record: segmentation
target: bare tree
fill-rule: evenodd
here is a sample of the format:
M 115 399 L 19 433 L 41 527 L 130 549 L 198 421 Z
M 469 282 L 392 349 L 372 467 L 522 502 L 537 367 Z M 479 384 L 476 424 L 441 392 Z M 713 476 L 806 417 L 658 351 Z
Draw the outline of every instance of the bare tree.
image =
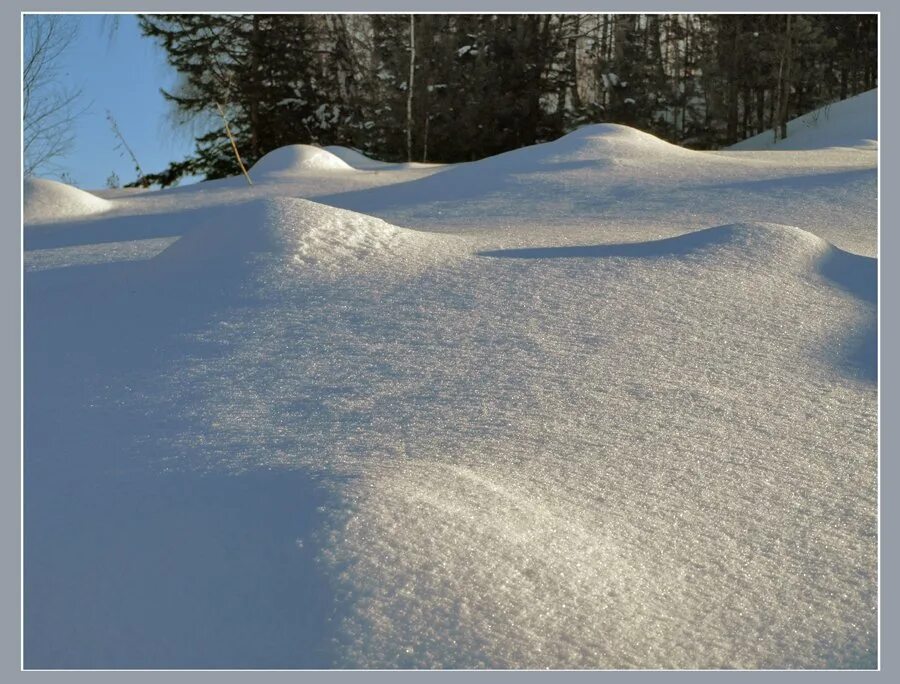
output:
M 79 112 L 77 107 L 81 92 L 64 81 L 61 75 L 62 57 L 76 37 L 76 26 L 67 17 L 58 15 L 25 15 L 23 39 L 23 138 L 24 174 L 28 176 L 53 169 L 56 161 L 70 150 L 74 140 L 73 121 Z

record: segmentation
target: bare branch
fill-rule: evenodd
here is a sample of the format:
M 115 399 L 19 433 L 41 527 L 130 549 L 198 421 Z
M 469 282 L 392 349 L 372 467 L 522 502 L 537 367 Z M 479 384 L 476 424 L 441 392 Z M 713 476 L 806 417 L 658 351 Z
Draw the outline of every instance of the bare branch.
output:
M 55 162 L 69 151 L 74 143 L 73 121 L 83 110 L 75 109 L 82 92 L 65 83 L 59 73 L 62 57 L 75 38 L 77 29 L 66 17 L 58 15 L 26 15 L 24 25 L 23 84 L 23 133 L 24 175 L 29 176 L 41 171 L 48 171 Z

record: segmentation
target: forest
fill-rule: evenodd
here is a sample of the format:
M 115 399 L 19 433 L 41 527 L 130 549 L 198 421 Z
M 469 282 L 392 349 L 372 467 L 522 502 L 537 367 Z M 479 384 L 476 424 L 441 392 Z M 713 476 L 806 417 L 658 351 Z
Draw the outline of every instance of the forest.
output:
M 141 33 L 158 43 L 179 75 L 178 86 L 162 92 L 172 106 L 175 125 L 192 126 L 197 138 L 193 155 L 138 178 L 131 185 L 173 185 L 186 175 L 218 178 L 241 173 L 234 147 L 248 166 L 271 150 L 289 144 L 346 145 L 384 161 L 453 162 L 469 161 L 554 139 L 587 123 L 624 123 L 690 149 L 718 149 L 767 130 L 784 137 L 788 119 L 877 86 L 878 17 L 874 14 L 761 15 L 747 14 L 570 14 L 276 15 L 264 14 L 218 15 L 140 15 Z

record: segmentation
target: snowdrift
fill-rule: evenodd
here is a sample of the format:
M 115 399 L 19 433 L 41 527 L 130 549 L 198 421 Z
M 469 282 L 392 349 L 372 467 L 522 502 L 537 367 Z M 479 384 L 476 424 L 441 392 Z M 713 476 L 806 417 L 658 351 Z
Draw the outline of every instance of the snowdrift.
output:
M 554 146 L 560 150 L 578 152 L 580 157 L 595 158 L 606 156 L 613 150 L 636 153 L 678 154 L 695 157 L 703 154 L 665 141 L 649 133 L 621 124 L 604 123 L 585 125 L 553 142 L 544 144 Z M 533 149 L 524 147 L 524 151 Z
M 583 127 L 554 141 L 521 148 L 476 161 L 453 165 L 436 175 L 372 192 L 363 191 L 330 197 L 327 202 L 358 211 L 373 211 L 402 205 L 407 207 L 432 202 L 457 202 L 461 200 L 482 199 L 490 195 L 514 193 L 517 200 L 534 202 L 536 198 L 570 196 L 574 193 L 592 198 L 609 188 L 597 183 L 644 181 L 648 178 L 672 179 L 701 172 L 715 178 L 719 169 L 739 167 L 740 162 L 718 155 L 683 148 L 631 127 L 615 124 L 597 124 Z
M 351 166 L 338 157 L 327 150 L 310 145 L 298 144 L 279 148 L 266 154 L 251 167 L 250 172 L 251 178 L 262 178 L 268 176 L 288 176 L 311 171 L 341 171 L 352 170 Z
M 69 185 L 52 180 L 32 178 L 24 179 L 23 206 L 23 217 L 25 223 L 50 221 L 87 216 L 104 212 L 113 207 L 111 202 Z
M 861 148 L 795 153 L 693 152 L 622 126 L 587 126 L 556 141 L 446 168 L 429 180 L 409 165 L 346 173 L 360 158 L 306 146 L 286 147 L 259 161 L 252 188 L 241 177 L 115 199 L 110 214 L 26 230 L 25 257 L 40 265 L 24 279 L 27 478 L 25 664 L 40 668 L 430 668 L 793 669 L 878 667 L 877 476 L 878 472 L 877 261 L 836 248 L 877 253 L 876 153 Z M 159 558 L 173 559 L 172 572 L 158 573 Z
M 586 126 L 554 141 L 515 150 L 478 161 L 448 166 L 438 174 L 373 190 L 363 189 L 316 197 L 317 201 L 378 216 L 394 224 L 443 230 L 455 225 L 475 229 L 498 221 L 515 227 L 525 215 L 567 231 L 574 227 L 603 224 L 623 231 L 631 227 L 636 234 L 663 217 L 669 235 L 736 220 L 799 225 L 851 251 L 873 254 L 872 230 L 877 223 L 875 196 L 876 155 L 865 149 L 836 148 L 802 155 L 750 154 L 729 151 L 707 152 L 685 149 L 627 126 L 604 124 Z
M 568 258 L 642 258 L 646 259 L 674 257 L 712 258 L 717 265 L 734 269 L 758 266 L 784 273 L 789 272 L 821 276 L 863 300 L 874 302 L 877 294 L 877 259 L 846 252 L 820 237 L 799 227 L 770 223 L 736 223 L 704 229 L 665 239 L 633 243 L 495 250 L 482 252 L 481 256 L 500 258 L 541 259 Z
M 420 267 L 438 262 L 453 252 L 459 251 L 457 238 L 432 234 L 393 226 L 377 218 L 320 204 L 307 200 L 291 198 L 276 198 L 252 201 L 228 208 L 227 212 L 212 211 L 191 230 L 154 260 L 157 265 L 193 270 L 198 264 L 211 271 L 224 270 L 230 275 L 238 268 L 251 266 L 266 256 L 314 269 L 318 272 L 340 271 L 344 267 L 354 267 L 361 270 L 388 264 L 399 269 Z
M 524 173 L 544 171 L 554 168 L 565 171 L 567 167 L 583 169 L 584 165 L 574 166 L 575 162 L 594 163 L 601 167 L 609 165 L 629 165 L 650 166 L 661 161 L 706 158 L 715 159 L 709 155 L 677 146 L 650 134 L 628 126 L 616 124 L 595 124 L 582 127 L 554 141 L 534 145 L 504 153 L 467 165 L 460 168 L 472 168 L 476 167 L 514 170 L 518 173 Z
M 395 164 L 381 161 L 370 158 L 358 151 L 344 146 L 335 145 L 323 147 L 322 149 L 334 155 L 351 167 L 360 170 L 373 170 L 397 166 Z
M 878 128 L 878 89 L 874 90 L 825 106 L 788 122 L 788 137 L 775 143 L 773 132 L 770 130 L 737 143 L 728 149 L 749 151 L 758 150 L 804 150 L 837 147 L 877 148 Z
M 340 158 L 353 168 L 359 170 L 370 171 L 424 169 L 438 169 L 446 166 L 446 164 L 425 162 L 387 162 L 371 158 L 354 149 L 337 145 L 321 148 Z

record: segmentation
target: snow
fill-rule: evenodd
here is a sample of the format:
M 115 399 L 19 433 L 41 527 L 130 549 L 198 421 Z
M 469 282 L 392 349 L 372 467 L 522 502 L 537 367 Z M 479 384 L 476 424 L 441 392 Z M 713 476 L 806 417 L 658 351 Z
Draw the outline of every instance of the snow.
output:
M 396 272 L 447 258 L 457 240 L 452 237 L 399 228 L 374 217 L 329 207 L 306 200 L 291 198 L 272 198 L 229 207 L 227 220 L 203 222 L 156 257 L 154 267 L 163 269 L 174 268 L 186 272 L 194 271 L 199 264 L 207 271 L 225 272 L 225 278 L 262 255 L 282 257 L 299 268 L 316 267 L 325 271 L 338 271 L 348 262 L 356 267 L 365 259 L 369 269 L 376 260 Z
M 26 178 L 23 185 L 23 215 L 25 222 L 32 223 L 74 218 L 100 213 L 109 210 L 110 204 L 102 198 L 69 185 L 51 180 L 35 178 Z
M 320 148 L 314 146 L 301 144 L 288 146 L 276 149 L 266 154 L 253 165 L 250 170 L 251 178 L 272 175 L 290 175 L 304 172 L 308 170 L 327 170 L 344 171 L 351 170 L 350 166 L 334 155 Z
M 775 142 L 773 130 L 767 131 L 733 145 L 730 150 L 805 150 L 832 147 L 862 147 L 877 150 L 877 135 L 878 131 L 877 106 L 878 93 L 876 89 L 836 102 L 794 119 L 788 122 L 786 138 Z
M 356 169 L 365 170 L 371 170 L 390 167 L 392 164 L 370 158 L 358 151 L 347 147 L 334 145 L 336 146 L 327 146 L 322 149 L 336 156 L 350 166 Z
M 25 225 L 25 667 L 221 668 L 871 668 L 877 665 L 877 151 L 868 145 L 795 151 L 699 152 L 681 149 L 628 127 L 596 124 L 554 141 L 470 163 L 430 167 L 379 164 L 347 149 L 294 146 L 268 154 L 251 187 L 241 177 L 163 191 L 110 195 L 107 212 Z
M 395 163 L 382 161 L 371 158 L 356 150 L 347 147 L 334 145 L 321 148 L 329 152 L 342 160 L 354 169 L 363 170 L 385 170 L 398 169 L 400 170 L 418 168 L 419 169 L 436 169 L 444 165 L 418 162 L 411 162 Z
M 666 236 L 719 224 L 740 216 L 741 220 L 803 226 L 840 247 L 869 255 L 875 255 L 874 227 L 877 221 L 875 153 L 869 149 L 839 148 L 811 151 L 798 155 L 782 155 L 777 152 L 700 152 L 677 147 L 646 133 L 613 123 L 585 126 L 556 141 L 520 149 L 475 162 L 455 165 L 420 179 L 379 188 L 325 195 L 321 201 L 340 207 L 376 215 L 398 225 L 442 230 L 452 228 L 470 230 L 489 223 L 501 226 L 537 222 L 564 235 L 586 230 L 590 235 L 603 226 L 625 239 Z

